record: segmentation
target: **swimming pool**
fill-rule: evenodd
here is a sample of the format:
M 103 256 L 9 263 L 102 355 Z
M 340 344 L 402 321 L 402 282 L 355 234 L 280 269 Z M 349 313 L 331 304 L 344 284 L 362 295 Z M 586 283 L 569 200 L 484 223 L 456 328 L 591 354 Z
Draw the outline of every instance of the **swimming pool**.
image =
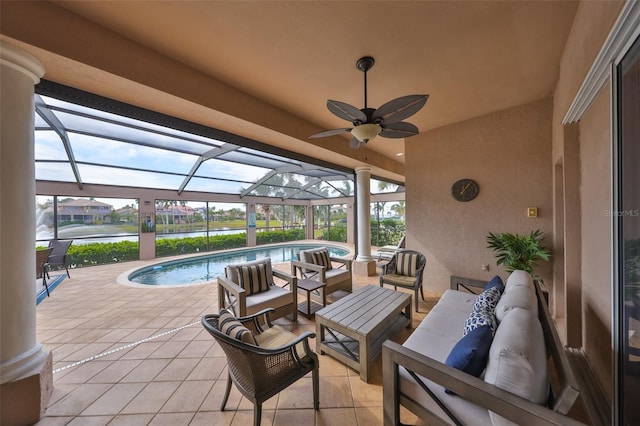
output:
M 302 250 L 321 247 L 327 247 L 331 256 L 344 256 L 350 253 L 349 249 L 342 247 L 323 244 L 286 244 L 273 246 L 264 246 L 204 255 L 177 260 L 163 262 L 135 270 L 126 274 L 126 281 L 153 286 L 173 286 L 199 284 L 209 282 L 224 274 L 224 269 L 227 264 L 232 263 L 250 261 L 266 257 L 270 257 L 273 263 L 287 262 L 293 259 L 297 259 L 297 254 Z

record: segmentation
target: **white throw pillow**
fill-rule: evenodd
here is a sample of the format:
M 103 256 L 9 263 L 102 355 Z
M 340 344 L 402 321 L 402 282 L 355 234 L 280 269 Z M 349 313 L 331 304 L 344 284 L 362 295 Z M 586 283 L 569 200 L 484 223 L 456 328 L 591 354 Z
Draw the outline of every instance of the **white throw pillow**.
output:
M 504 320 L 498 327 L 491 346 L 487 365 L 484 377 L 485 382 L 496 386 L 538 404 L 546 404 L 549 388 L 546 349 L 542 328 L 536 314 L 531 311 L 520 308 L 514 308 L 509 311 Z M 490 411 L 493 425 L 515 425 L 512 422 Z
M 495 309 L 495 314 L 498 324 L 500 324 L 509 311 L 515 308 L 520 308 L 530 310 L 537 318 L 538 312 L 538 303 L 537 298 L 533 289 L 526 286 L 521 286 L 513 286 L 505 291 L 498 302 Z

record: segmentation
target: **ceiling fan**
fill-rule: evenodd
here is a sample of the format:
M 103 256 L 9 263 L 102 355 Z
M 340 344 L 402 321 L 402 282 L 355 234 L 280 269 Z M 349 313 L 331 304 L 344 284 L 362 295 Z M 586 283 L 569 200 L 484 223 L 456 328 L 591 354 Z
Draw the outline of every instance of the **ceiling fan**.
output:
M 349 143 L 350 148 L 356 149 L 379 135 L 388 138 L 404 138 L 416 135 L 420 132 L 415 125 L 402 120 L 415 114 L 425 105 L 429 95 L 408 95 L 391 100 L 376 109 L 367 107 L 367 73 L 375 63 L 374 58 L 366 56 L 359 59 L 356 64 L 357 69 L 364 73 L 364 108 L 360 109 L 340 101 L 328 100 L 327 107 L 333 114 L 345 120 L 352 122 L 353 127 L 334 129 L 314 134 L 309 138 L 321 138 L 350 132 L 353 136 Z

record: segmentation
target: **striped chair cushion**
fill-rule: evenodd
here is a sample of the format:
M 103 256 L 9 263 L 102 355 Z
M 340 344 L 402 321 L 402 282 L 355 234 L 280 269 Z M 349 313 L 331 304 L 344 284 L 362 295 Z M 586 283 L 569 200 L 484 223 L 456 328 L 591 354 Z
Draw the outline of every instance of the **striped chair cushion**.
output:
M 258 345 L 251 331 L 247 328 L 234 316 L 232 312 L 226 309 L 222 309 L 219 314 L 218 323 L 219 330 L 223 333 L 238 340 L 254 345 Z
M 267 268 L 266 264 L 258 264 L 252 265 L 242 266 L 238 268 L 239 284 L 247 293 L 249 295 L 258 293 L 269 290 L 269 286 L 273 283 L 269 281 L 271 278 L 267 273 Z
M 419 257 L 418 254 L 412 253 L 406 253 L 400 252 L 397 254 L 396 269 L 396 274 L 400 275 L 407 276 L 415 277 L 417 272 L 418 266 L 418 261 Z
M 313 261 L 313 263 L 317 265 L 324 266 L 326 271 L 332 269 L 332 265 L 330 260 L 329 255 L 327 250 L 321 250 L 312 253 Z

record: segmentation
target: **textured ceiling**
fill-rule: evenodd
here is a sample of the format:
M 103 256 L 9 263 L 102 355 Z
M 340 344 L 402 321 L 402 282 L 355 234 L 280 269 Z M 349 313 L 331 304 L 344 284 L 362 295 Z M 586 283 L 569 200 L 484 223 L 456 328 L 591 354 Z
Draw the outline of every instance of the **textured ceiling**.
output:
M 332 115 L 326 108 L 326 99 L 337 99 L 361 108 L 363 104 L 363 78 L 354 65 L 360 56 L 371 55 L 377 62 L 368 75 L 368 106 L 377 107 L 390 99 L 409 94 L 430 94 L 428 105 L 408 120 L 423 131 L 542 98 L 552 93 L 557 79 L 560 59 L 578 3 L 567 1 L 199 1 L 54 1 L 60 6 L 127 38 L 212 76 L 323 129 L 346 127 L 348 123 Z M 369 143 L 369 148 L 393 158 L 396 152 L 403 152 L 403 140 L 378 138 Z

